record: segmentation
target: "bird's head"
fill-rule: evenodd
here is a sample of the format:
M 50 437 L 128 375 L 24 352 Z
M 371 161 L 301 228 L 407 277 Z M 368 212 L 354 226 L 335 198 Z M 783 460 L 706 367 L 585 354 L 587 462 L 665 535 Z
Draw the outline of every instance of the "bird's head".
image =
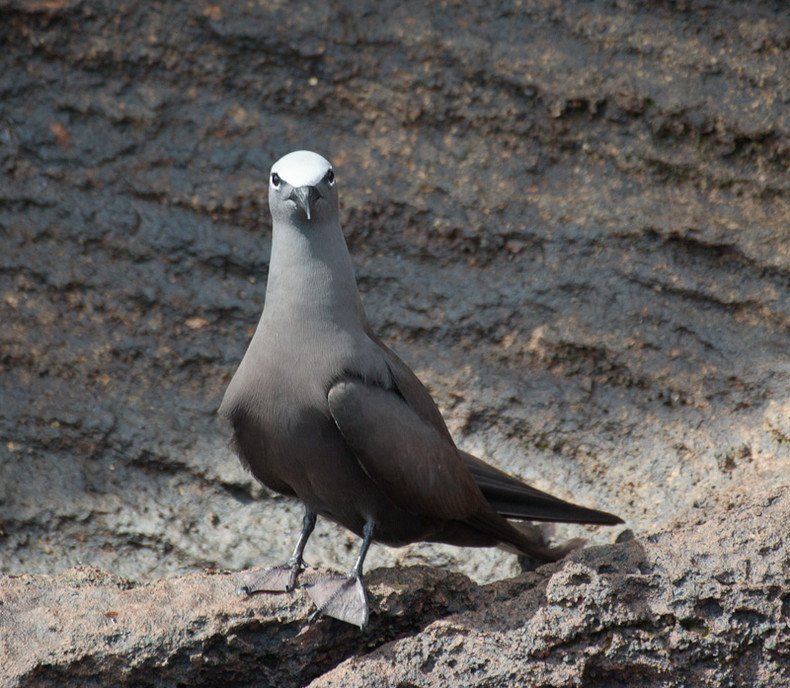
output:
M 334 172 L 329 161 L 317 154 L 309 151 L 295 151 L 281 158 L 272 167 L 269 180 L 269 197 L 270 209 L 273 219 L 287 221 L 297 225 L 309 224 L 336 217 L 338 212 L 338 203 Z

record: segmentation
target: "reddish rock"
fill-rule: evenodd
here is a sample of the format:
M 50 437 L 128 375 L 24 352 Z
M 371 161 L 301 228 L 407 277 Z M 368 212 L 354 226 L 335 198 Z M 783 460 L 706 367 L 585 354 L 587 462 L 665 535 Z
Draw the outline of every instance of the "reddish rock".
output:
M 0 578 L 0 681 L 9 688 L 107 686 L 250 685 L 303 686 L 313 678 L 312 687 L 424 686 L 429 687 L 513 685 L 568 686 L 638 685 L 642 686 L 739 685 L 770 688 L 790 684 L 790 560 L 785 535 L 790 525 L 790 494 L 775 490 L 769 496 L 733 505 L 713 519 L 623 543 L 577 551 L 563 561 L 484 587 L 452 572 L 429 568 L 381 569 L 370 573 L 371 623 L 366 632 L 328 618 L 308 624 L 311 606 L 304 590 L 288 595 L 237 596 L 235 575 L 213 571 L 137 585 L 93 568 L 76 568 L 58 576 L 8 576 Z M 308 571 L 304 583 L 320 572 Z

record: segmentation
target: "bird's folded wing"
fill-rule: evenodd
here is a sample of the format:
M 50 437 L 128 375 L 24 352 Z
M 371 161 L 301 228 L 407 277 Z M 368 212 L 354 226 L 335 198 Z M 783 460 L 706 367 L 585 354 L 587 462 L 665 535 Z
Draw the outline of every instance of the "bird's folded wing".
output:
M 416 412 L 424 422 L 434 427 L 440 435 L 444 436 L 451 443 L 452 439 L 442 416 L 431 395 L 407 364 L 373 334 L 368 331 L 368 336 L 373 340 L 383 353 L 394 382 L 400 394 L 412 410 Z
M 450 440 L 411 409 L 397 391 L 367 384 L 359 378 L 339 380 L 327 393 L 330 412 L 343 437 L 368 475 L 395 504 L 409 513 L 445 519 L 464 519 L 477 512 L 484 504 L 484 499 L 458 450 Z
M 585 523 L 612 524 L 623 523 L 620 518 L 609 513 L 580 506 L 560 499 L 530 486 L 475 457 L 464 452 L 459 452 L 486 499 L 496 512 L 505 517 L 518 519 Z

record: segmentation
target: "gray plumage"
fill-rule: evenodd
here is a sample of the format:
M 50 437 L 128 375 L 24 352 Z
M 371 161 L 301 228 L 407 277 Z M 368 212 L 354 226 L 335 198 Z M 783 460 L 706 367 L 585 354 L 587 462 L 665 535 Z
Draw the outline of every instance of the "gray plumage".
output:
M 536 528 L 517 528 L 504 518 L 608 524 L 623 522 L 611 514 L 577 506 L 543 493 L 457 449 L 432 398 L 410 369 L 372 333 L 365 315 L 339 220 L 337 189 L 331 164 L 316 153 L 299 151 L 283 157 L 271 169 L 269 200 L 273 223 L 272 252 L 263 313 L 250 345 L 226 392 L 219 412 L 233 425 L 235 449 L 242 461 L 266 487 L 301 500 L 306 511 L 303 533 L 293 557 L 284 567 L 275 567 L 265 580 L 248 581 L 247 590 L 292 588 L 302 563 L 302 551 L 318 515 L 327 517 L 364 538 L 362 552 L 348 580 L 336 578 L 310 591 L 322 612 L 363 626 L 367 620 L 367 606 L 361 581 L 363 559 L 371 540 L 397 546 L 420 540 L 468 546 L 502 545 L 542 560 L 557 560 L 569 547 L 547 548 Z

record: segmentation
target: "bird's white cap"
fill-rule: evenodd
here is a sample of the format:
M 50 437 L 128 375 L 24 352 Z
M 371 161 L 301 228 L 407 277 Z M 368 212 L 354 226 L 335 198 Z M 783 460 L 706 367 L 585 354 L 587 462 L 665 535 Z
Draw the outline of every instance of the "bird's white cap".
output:
M 282 180 L 294 187 L 315 186 L 324 179 L 327 173 L 332 167 L 330 162 L 320 155 L 310 151 L 301 150 L 287 154 L 276 162 L 273 166 L 271 172 L 278 175 Z

